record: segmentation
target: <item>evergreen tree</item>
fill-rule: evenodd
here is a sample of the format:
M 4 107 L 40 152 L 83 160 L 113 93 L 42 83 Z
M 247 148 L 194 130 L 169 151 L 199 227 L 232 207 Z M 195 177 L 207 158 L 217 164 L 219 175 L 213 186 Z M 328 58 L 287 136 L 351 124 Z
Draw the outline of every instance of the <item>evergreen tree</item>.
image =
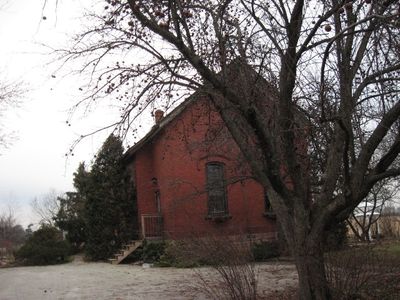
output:
M 80 197 L 79 193 L 75 192 L 67 192 L 64 197 L 59 197 L 58 199 L 60 203 L 60 208 L 55 218 L 55 225 L 59 228 L 67 232 L 66 238 L 71 244 L 75 250 L 79 250 L 83 244 L 86 240 L 86 235 L 84 213 L 84 203 Z
M 90 180 L 88 184 L 85 184 L 86 188 L 85 214 L 87 239 L 85 247 L 86 256 L 94 260 L 107 259 L 125 242 L 132 238 L 137 225 L 136 202 L 133 187 L 129 174 L 121 160 L 124 151 L 121 139 L 111 134 L 107 139 L 98 153 L 94 163 L 90 172 Z
M 68 232 L 66 237 L 73 247 L 78 251 L 86 241 L 86 226 L 84 209 L 90 182 L 90 173 L 86 170 L 85 165 L 82 161 L 74 175 L 74 182 L 75 192 L 67 192 L 64 197 L 59 197 L 58 199 L 60 203 L 60 208 L 55 218 L 55 225 L 61 229 Z

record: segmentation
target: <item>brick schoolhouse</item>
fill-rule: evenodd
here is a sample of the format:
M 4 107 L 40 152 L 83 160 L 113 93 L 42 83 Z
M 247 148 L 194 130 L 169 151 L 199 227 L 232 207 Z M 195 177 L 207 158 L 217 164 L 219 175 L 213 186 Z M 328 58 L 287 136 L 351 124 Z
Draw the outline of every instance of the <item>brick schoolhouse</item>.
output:
M 178 239 L 193 236 L 228 234 L 248 234 L 266 239 L 276 239 L 277 233 L 275 216 L 271 209 L 263 187 L 254 179 L 237 146 L 218 113 L 204 94 L 199 90 L 167 115 L 160 110 L 155 111 L 155 124 L 146 136 L 126 152 L 125 159 L 133 177 L 137 196 L 140 238 L 145 239 L 157 238 Z

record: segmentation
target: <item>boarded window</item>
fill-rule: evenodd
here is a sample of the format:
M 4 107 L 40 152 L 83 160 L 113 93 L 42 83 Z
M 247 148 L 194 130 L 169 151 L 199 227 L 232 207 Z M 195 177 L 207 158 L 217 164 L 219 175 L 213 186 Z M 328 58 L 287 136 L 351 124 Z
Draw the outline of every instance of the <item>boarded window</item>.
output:
M 209 163 L 206 165 L 207 179 L 208 201 L 208 212 L 209 216 L 222 216 L 228 214 L 228 210 L 226 198 L 226 193 L 224 175 L 224 168 L 223 164 L 219 163 Z

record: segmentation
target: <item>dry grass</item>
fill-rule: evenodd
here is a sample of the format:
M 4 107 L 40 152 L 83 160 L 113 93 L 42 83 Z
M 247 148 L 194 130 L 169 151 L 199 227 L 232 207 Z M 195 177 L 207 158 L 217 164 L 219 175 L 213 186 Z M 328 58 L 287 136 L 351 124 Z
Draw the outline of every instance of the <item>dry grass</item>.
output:
M 372 246 L 357 247 L 343 251 L 328 253 L 326 259 L 326 272 L 328 281 L 331 287 L 334 298 L 339 299 L 400 299 L 400 286 L 399 282 L 400 274 L 400 257 L 387 252 L 378 250 Z

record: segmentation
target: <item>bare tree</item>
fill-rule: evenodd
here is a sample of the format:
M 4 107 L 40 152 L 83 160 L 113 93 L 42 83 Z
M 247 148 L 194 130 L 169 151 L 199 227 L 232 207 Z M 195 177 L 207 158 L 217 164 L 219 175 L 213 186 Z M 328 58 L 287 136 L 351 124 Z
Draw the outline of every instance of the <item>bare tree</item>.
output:
M 400 238 L 400 209 L 398 206 L 397 208 L 392 204 L 385 207 L 382 212 L 382 217 L 380 222 L 382 234 L 386 237 L 393 238 Z
M 382 181 L 377 184 L 373 187 L 368 195 L 352 213 L 347 221 L 351 231 L 358 240 L 364 242 L 370 242 L 373 234 L 377 236 L 379 235 L 379 220 L 380 220 L 385 207 L 390 207 L 397 192 L 398 186 L 397 182 L 393 185 L 389 185 Z
M 300 299 L 331 299 L 325 275 L 322 247 L 324 231 L 347 218 L 378 182 L 396 177 L 400 174 L 398 155 L 400 151 L 400 104 L 399 100 L 400 62 L 399 6 L 397 0 L 296 0 L 292 1 L 222 0 L 106 0 L 101 12 L 90 16 L 90 28 L 78 37 L 70 48 L 59 52 L 66 60 L 76 59 L 82 63 L 81 71 L 90 73 L 90 80 L 84 87 L 88 91 L 75 107 L 89 107 L 103 98 L 113 99 L 113 105 L 120 105 L 121 119 L 112 124 L 123 136 L 135 130 L 134 120 L 149 107 L 160 106 L 167 109 L 184 98 L 188 91 L 202 87 L 212 104 L 217 109 L 258 181 L 264 186 L 281 225 L 285 237 L 294 257 L 299 275 Z M 266 105 L 265 98 L 271 98 L 270 105 Z M 238 79 L 232 84 L 232 73 Z
M 11 208 L 9 207 L 7 211 L 3 211 L 0 215 L 0 227 L 1 229 L 0 236 L 2 240 L 6 239 L 8 237 L 10 229 L 16 225 L 16 220 L 13 212 Z
M 36 197 L 32 200 L 31 205 L 33 211 L 40 219 L 40 224 L 54 225 L 55 220 L 54 219 L 59 211 L 60 209 L 59 193 L 52 188 L 49 192 L 39 197 Z
M 21 87 L 21 84 L 17 83 L 10 83 L 5 80 L 0 80 L 0 118 L 2 122 L 6 111 L 14 108 L 18 107 L 22 95 L 23 95 L 24 91 Z M 0 122 L 0 148 L 4 148 L 8 146 L 15 137 L 12 132 L 4 128 L 4 124 Z
M 14 212 L 9 206 L 8 209 L 0 212 L 0 248 L 4 251 L 5 249 L 5 254 L 10 254 L 15 247 L 23 243 L 25 239 L 25 232 L 21 225 L 17 224 Z
M 0 142 L 0 148 L 6 148 L 11 142 L 15 137 L 9 130 L 5 130 L 3 125 L 4 119 L 4 115 L 7 110 L 14 108 L 18 106 L 21 98 L 25 90 L 22 86 L 20 82 L 11 82 L 5 78 L 1 77 L 0 80 Z M 0 0 L 0 11 L 6 9 L 10 1 L 6 0 Z

